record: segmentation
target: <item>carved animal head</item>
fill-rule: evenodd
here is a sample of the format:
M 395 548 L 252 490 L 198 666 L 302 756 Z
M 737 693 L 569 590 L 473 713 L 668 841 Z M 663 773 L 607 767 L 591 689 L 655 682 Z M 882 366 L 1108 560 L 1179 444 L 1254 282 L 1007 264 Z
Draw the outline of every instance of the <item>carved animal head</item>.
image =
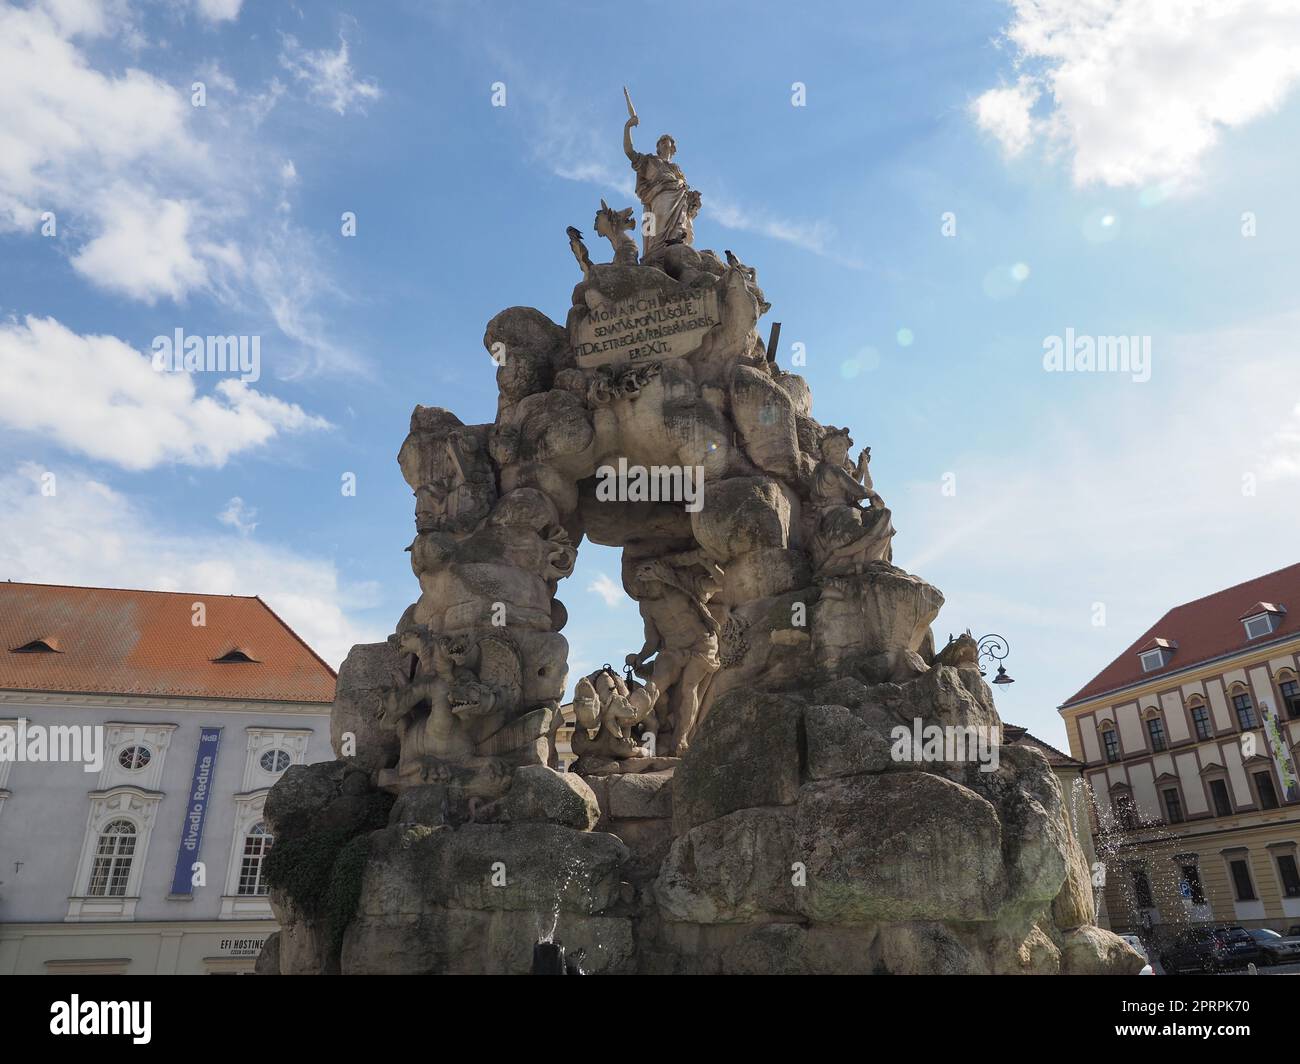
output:
M 497 694 L 490 686 L 476 681 L 468 680 L 459 682 L 453 685 L 448 695 L 448 699 L 452 714 L 459 718 L 487 716 L 497 708 Z
M 634 210 L 630 207 L 622 210 L 613 210 L 601 199 L 601 208 L 596 214 L 594 222 L 595 231 L 600 235 L 612 241 L 617 241 L 620 234 L 635 228 Z
M 587 732 L 588 738 L 594 739 L 599 729 L 601 710 L 599 697 L 590 678 L 584 676 L 576 683 L 573 702 L 576 724 Z

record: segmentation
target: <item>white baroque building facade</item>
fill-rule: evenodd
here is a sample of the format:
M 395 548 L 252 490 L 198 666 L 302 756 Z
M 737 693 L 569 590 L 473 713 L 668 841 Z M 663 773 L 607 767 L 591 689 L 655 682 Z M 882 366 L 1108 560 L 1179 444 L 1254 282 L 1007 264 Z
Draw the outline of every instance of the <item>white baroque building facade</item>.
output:
M 333 759 L 328 728 L 335 675 L 260 599 L 0 583 L 0 974 L 238 974 L 250 972 L 264 939 L 277 928 L 267 897 L 263 863 L 274 843 L 261 818 L 267 792 L 289 766 Z

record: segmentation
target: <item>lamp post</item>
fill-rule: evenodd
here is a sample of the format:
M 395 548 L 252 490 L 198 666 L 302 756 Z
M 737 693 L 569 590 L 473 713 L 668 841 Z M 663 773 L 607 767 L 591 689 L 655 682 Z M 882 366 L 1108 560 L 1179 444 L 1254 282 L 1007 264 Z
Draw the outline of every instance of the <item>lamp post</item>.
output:
M 1014 683 L 1014 679 L 1008 675 L 1004 666 L 1000 663 L 1009 655 L 1009 644 L 1005 638 L 1000 635 L 992 633 L 980 638 L 978 642 L 978 661 L 981 676 L 986 675 L 985 661 L 998 663 L 996 676 L 991 682 L 995 685 L 1004 685 Z

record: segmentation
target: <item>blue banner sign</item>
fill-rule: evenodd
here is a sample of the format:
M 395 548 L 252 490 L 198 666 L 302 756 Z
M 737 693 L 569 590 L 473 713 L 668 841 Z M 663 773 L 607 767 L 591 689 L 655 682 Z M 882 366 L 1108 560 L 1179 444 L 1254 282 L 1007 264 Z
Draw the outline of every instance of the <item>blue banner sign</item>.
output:
M 192 782 L 188 797 L 177 856 L 172 887 L 172 895 L 189 895 L 193 893 L 192 866 L 199 858 L 204 822 L 214 776 L 218 748 L 222 728 L 201 728 Z

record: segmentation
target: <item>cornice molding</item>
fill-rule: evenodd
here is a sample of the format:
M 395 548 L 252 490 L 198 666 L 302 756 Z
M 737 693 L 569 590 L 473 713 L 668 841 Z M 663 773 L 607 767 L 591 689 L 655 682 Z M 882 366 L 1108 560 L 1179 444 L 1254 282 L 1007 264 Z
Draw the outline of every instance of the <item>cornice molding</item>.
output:
M 53 707 L 80 706 L 88 708 L 165 709 L 183 712 L 214 712 L 262 714 L 273 713 L 293 715 L 329 717 L 332 703 L 307 703 L 247 700 L 232 700 L 86 693 L 62 693 L 7 690 L 0 690 L 0 705 L 30 705 L 36 707 Z

